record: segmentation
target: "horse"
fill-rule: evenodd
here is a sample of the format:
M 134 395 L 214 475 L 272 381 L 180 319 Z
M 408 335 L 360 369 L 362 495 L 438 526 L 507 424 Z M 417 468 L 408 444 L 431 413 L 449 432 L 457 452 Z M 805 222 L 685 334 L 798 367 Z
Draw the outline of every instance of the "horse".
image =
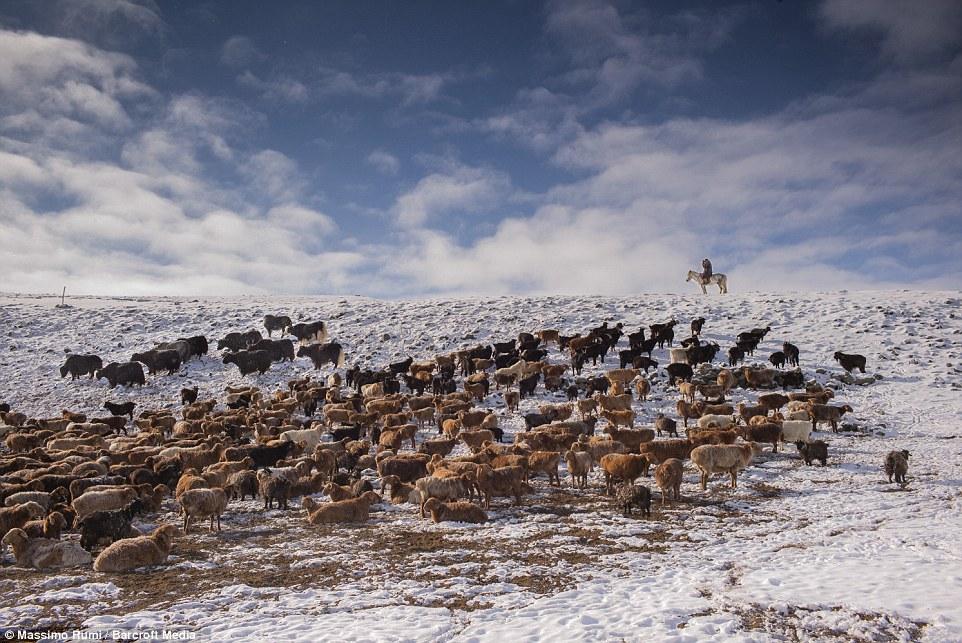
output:
M 689 269 L 686 282 L 695 281 L 699 284 L 702 290 L 703 294 L 707 294 L 706 285 L 712 283 L 718 286 L 720 290 L 720 293 L 727 293 L 727 276 L 722 273 L 715 273 L 706 281 L 702 278 L 701 273 Z

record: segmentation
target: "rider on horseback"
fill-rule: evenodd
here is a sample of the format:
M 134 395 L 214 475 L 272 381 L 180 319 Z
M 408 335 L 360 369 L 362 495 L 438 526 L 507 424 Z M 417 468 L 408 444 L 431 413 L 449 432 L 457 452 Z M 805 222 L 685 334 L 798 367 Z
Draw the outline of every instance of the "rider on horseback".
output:
M 701 275 L 702 282 L 705 284 L 709 283 L 713 273 L 712 268 L 712 264 L 708 258 L 704 258 L 702 262 L 703 271 Z

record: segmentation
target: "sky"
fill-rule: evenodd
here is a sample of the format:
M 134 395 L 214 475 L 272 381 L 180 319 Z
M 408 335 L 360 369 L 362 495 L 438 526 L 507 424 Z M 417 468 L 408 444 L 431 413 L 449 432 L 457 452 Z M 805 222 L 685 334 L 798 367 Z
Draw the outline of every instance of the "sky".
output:
M 733 292 L 903 288 L 962 289 L 962 7 L 958 0 L 825 0 L 818 2 L 644 2 L 492 0 L 488 2 L 305 1 L 0 0 L 0 291 L 124 295 L 355 294 L 382 297 L 489 294 L 619 294 L 696 291 L 684 276 L 709 256 Z

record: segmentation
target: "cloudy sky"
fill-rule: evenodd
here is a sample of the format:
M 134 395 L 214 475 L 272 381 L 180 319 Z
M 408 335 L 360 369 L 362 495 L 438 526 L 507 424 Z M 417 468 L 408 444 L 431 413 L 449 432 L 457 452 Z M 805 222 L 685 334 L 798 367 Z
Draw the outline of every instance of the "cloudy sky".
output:
M 431 294 L 687 292 L 684 274 L 708 255 L 735 291 L 962 286 L 962 4 L 956 0 L 863 0 L 707 2 L 317 2 L 97 0 L 2 0 L 0 15 L 0 291 L 112 294 L 346 293 L 393 297 Z

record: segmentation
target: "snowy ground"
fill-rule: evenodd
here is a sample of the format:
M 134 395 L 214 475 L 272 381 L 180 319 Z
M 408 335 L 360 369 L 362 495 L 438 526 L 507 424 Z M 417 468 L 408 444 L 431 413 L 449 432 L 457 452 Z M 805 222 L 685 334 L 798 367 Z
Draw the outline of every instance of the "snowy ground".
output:
M 722 640 L 962 640 L 962 502 L 962 324 L 959 293 L 901 291 L 778 295 L 492 298 L 392 302 L 355 298 L 268 298 L 206 299 L 73 298 L 61 309 L 51 297 L 0 295 L 0 399 L 33 416 L 57 416 L 62 408 L 96 412 L 105 399 L 134 399 L 143 408 L 172 406 L 182 385 L 200 385 L 202 398 L 220 395 L 225 384 L 242 382 L 235 368 L 222 365 L 214 352 L 179 375 L 151 378 L 144 389 L 108 391 L 105 382 L 61 380 L 57 371 L 68 349 L 120 361 L 160 340 L 201 333 L 212 338 L 258 326 L 265 312 L 329 321 L 332 336 L 348 348 L 348 362 L 376 366 L 411 355 L 418 359 L 548 326 L 570 333 L 621 320 L 628 330 L 677 317 L 681 337 L 691 317 L 706 316 L 705 337 L 727 349 L 737 332 L 769 323 L 773 329 L 755 356 L 760 362 L 786 339 L 799 346 L 806 376 L 827 383 L 841 371 L 830 357 L 835 350 L 862 353 L 882 379 L 868 386 L 839 385 L 836 403 L 850 403 L 858 432 L 817 435 L 830 443 L 829 467 L 804 467 L 793 451 L 763 454 L 741 475 L 735 492 L 718 475 L 702 493 L 693 469 L 687 467 L 682 502 L 669 510 L 656 505 L 652 519 L 623 518 L 603 495 L 597 471 L 587 492 L 551 487 L 541 478 L 520 508 L 498 501 L 488 525 L 467 527 L 420 520 L 416 508 L 385 506 L 364 527 L 308 527 L 301 508 L 263 513 L 255 501 L 232 504 L 220 534 L 198 532 L 178 538 L 169 566 L 150 572 L 111 576 L 80 570 L 57 575 L 15 569 L 8 553 L 0 577 L 0 626 L 192 629 L 202 641 L 268 637 L 278 640 Z M 887 451 L 897 448 L 912 452 L 907 488 L 886 483 L 880 467 Z M 635 405 L 645 425 L 661 410 L 673 414 L 675 396 L 660 377 L 652 401 Z M 269 390 L 310 369 L 305 359 L 250 380 Z M 142 526 L 178 520 L 173 503 Z M 520 417 L 504 417 L 509 435 L 521 427 Z M 733 401 L 752 400 L 755 394 L 737 390 Z M 525 402 L 524 412 L 546 398 L 539 387 L 539 399 Z M 485 404 L 500 409 L 503 401 L 495 394 Z M 563 360 L 553 348 L 551 362 Z

